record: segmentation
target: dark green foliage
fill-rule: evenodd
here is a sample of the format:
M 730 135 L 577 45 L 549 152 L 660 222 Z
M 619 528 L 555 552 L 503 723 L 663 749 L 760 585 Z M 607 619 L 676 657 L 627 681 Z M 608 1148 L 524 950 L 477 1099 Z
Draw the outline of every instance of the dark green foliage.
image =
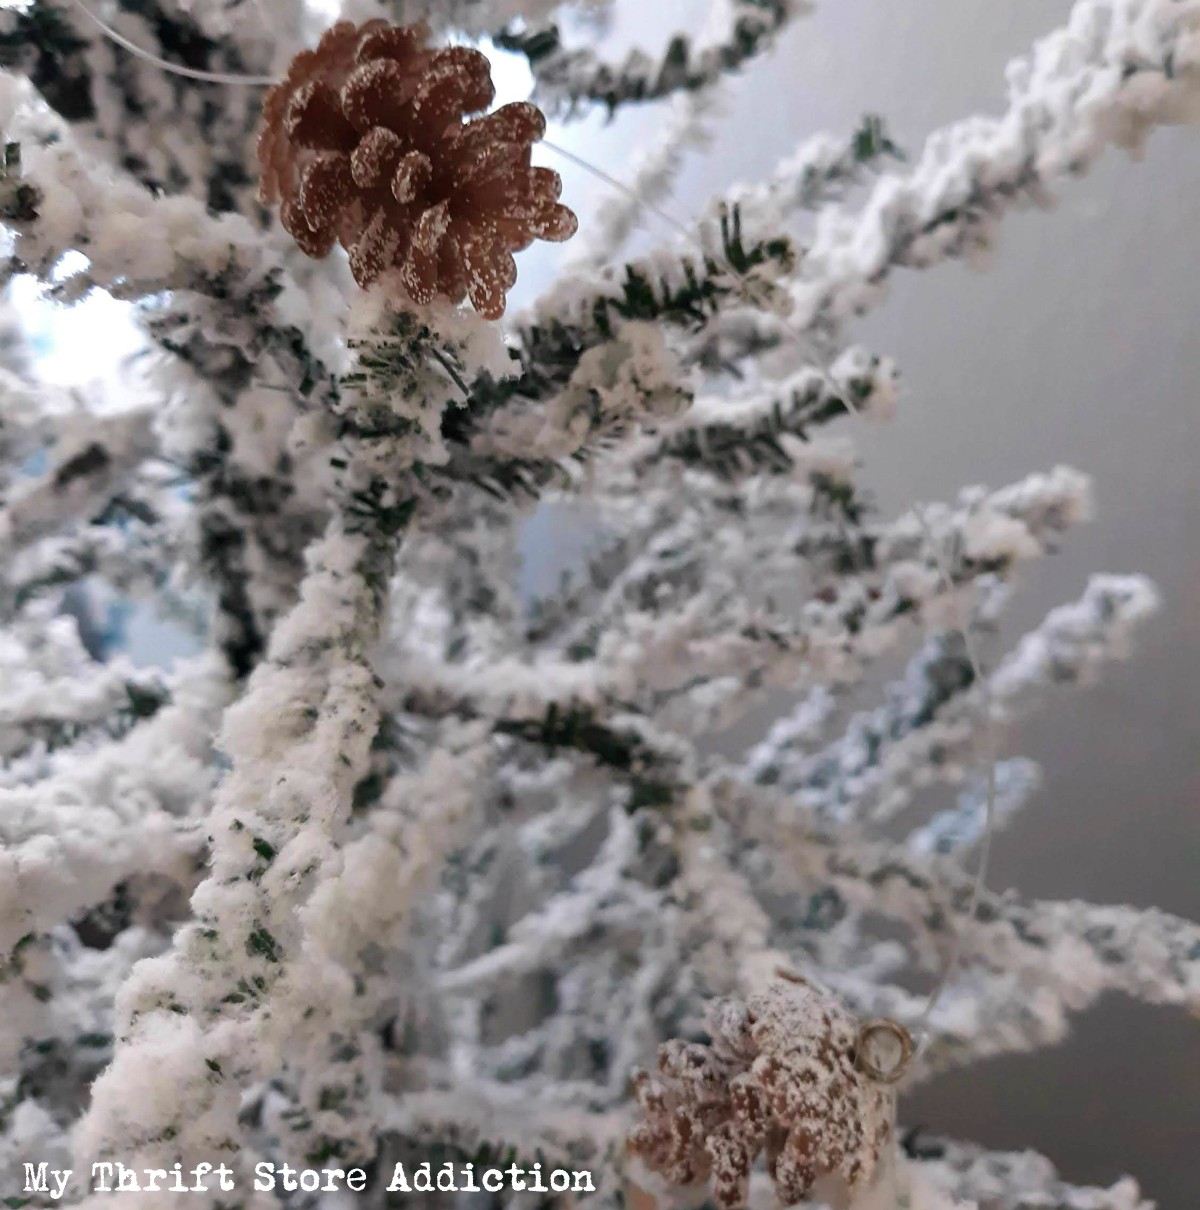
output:
M 495 731 L 544 747 L 548 753 L 570 749 L 592 757 L 596 762 L 617 772 L 630 782 L 631 796 L 626 805 L 630 813 L 642 807 L 660 807 L 670 804 L 676 792 L 675 780 L 660 754 L 631 728 L 619 729 L 599 720 L 591 707 L 576 705 L 561 708 L 553 702 L 543 717 L 531 719 L 500 719 L 495 724 Z
M 9 224 L 18 225 L 34 222 L 38 218 L 37 206 L 41 199 L 36 188 L 21 179 L 21 164 L 20 143 L 9 142 L 4 145 L 4 164 L 0 168 L 0 218 Z M 12 266 L 19 269 L 18 264 Z
M 905 153 L 889 136 L 883 118 L 877 115 L 869 114 L 864 117 L 860 126 L 853 136 L 853 151 L 856 162 L 862 165 L 869 165 L 884 155 L 902 162 L 906 159 Z
M 637 263 L 627 265 L 618 295 L 600 294 L 593 303 L 591 319 L 601 336 L 611 340 L 616 330 L 614 319 L 664 322 L 689 329 L 698 328 L 715 315 L 729 298 L 738 294 L 745 284 L 740 279 L 767 265 L 784 274 L 795 267 L 797 252 L 791 240 L 784 235 L 747 243 L 743 234 L 740 207 L 721 207 L 718 220 L 721 256 L 681 257 L 675 267 L 676 280 Z
M 246 947 L 248 953 L 259 955 L 264 958 L 270 963 L 277 963 L 280 957 L 275 938 L 265 927 L 259 925 L 247 937 Z

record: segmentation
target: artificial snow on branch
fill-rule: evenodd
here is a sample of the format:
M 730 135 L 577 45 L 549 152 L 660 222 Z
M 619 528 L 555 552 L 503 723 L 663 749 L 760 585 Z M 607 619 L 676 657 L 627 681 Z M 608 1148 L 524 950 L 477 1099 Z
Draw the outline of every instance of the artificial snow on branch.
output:
M 193 71 L 290 77 L 269 99 L 259 157 L 284 233 L 248 197 L 262 98 L 249 84 L 182 78 L 118 45 L 76 7 L 35 0 L 0 13 L 0 216 L 8 241 L 0 286 L 83 307 L 99 291 L 127 304 L 145 343 L 103 390 L 56 389 L 10 303 L 0 313 L 0 1181 L 31 1158 L 82 1171 L 96 1158 L 141 1169 L 228 1163 L 236 1189 L 155 1195 L 189 1210 L 368 1210 L 390 1204 L 385 1175 L 415 1155 L 460 1166 L 523 1163 L 590 1174 L 596 1207 L 676 1210 L 709 1182 L 727 1207 L 854 1191 L 857 1210 L 1000 1210 L 1149 1210 L 1137 1186 L 1070 1187 L 1036 1154 L 994 1154 L 906 1131 L 904 1088 L 939 1071 L 1058 1043 L 1075 1017 L 1109 992 L 1200 1012 L 1200 927 L 1156 909 L 1038 900 L 977 888 L 970 864 L 992 830 L 1035 815 L 1039 770 L 1016 752 L 985 768 L 996 734 L 1119 660 L 1160 601 L 1142 577 L 1103 575 L 992 657 L 1021 574 L 1092 515 L 1090 480 L 1066 466 L 882 515 L 857 464 L 853 424 L 889 421 L 899 401 L 897 364 L 848 333 L 897 266 L 927 267 L 988 245 L 1003 212 L 1049 194 L 1112 144 L 1136 148 L 1152 125 L 1197 116 L 1200 0 L 1078 0 L 1066 25 L 1009 68 L 1009 112 L 937 131 L 910 167 L 877 116 L 846 136 L 803 139 L 766 179 L 733 188 L 678 240 L 633 258 L 617 254 L 715 121 L 718 83 L 763 67 L 800 3 L 723 0 L 715 42 L 690 34 L 609 67 L 554 0 L 348 0 L 331 32 L 304 5 L 131 0 L 98 10 L 121 38 Z M 528 159 L 543 126 L 532 104 L 469 118 L 491 100 L 482 54 L 460 42 L 492 35 L 531 61 L 537 95 L 563 114 L 671 98 L 672 112 L 569 268 L 522 313 L 498 323 L 528 238 L 569 233 L 554 175 Z M 369 1170 L 368 1191 L 252 1190 L 248 1177 L 260 1163 Z M 93 1193 L 79 1180 L 63 1204 L 133 1207 L 140 1193 Z M 562 558 L 536 544 L 558 519 L 586 532 Z M 883 1030 L 904 1059 L 891 1071 L 868 1044 Z
M 917 1166 L 931 1184 L 955 1198 L 995 1207 L 999 1210 L 1024 1210 L 1029 1206 L 1050 1205 L 1066 1210 L 1151 1210 L 1153 1204 L 1142 1196 L 1135 1182 L 1127 1176 L 1108 1188 L 1074 1186 L 1062 1180 L 1049 1160 L 1033 1152 L 994 1152 L 947 1140 L 920 1137 L 912 1144 Z
M 1062 181 L 1086 172 L 1109 145 L 1138 154 L 1148 134 L 1159 125 L 1195 121 L 1200 114 L 1200 6 L 1191 0 L 1077 0 L 1064 27 L 1039 41 L 1028 56 L 1014 60 L 1008 67 L 1009 108 L 1001 118 L 974 117 L 933 132 L 909 174 L 881 178 L 860 211 L 825 210 L 794 286 L 796 328 L 835 325 L 878 304 L 883 283 L 895 267 L 927 268 L 953 256 L 978 257 L 994 245 L 998 220 L 1017 205 L 1048 204 Z

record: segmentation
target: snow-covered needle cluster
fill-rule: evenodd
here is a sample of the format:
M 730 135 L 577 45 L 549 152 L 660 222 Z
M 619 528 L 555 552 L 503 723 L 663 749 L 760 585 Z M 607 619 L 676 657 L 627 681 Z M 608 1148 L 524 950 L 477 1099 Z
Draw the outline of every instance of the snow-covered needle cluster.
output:
M 0 131 L 20 151 L 0 180 L 5 285 L 30 276 L 64 305 L 100 291 L 133 304 L 147 344 L 115 389 L 63 392 L 42 382 L 10 304 L 3 318 L 0 407 L 0 1195 L 18 1207 L 25 1161 L 84 1171 L 97 1159 L 141 1169 L 223 1162 L 242 1175 L 262 1161 L 386 1172 L 399 1157 L 470 1162 L 506 1156 L 594 1173 L 593 1206 L 684 1204 L 715 1172 L 721 1203 L 767 1205 L 841 1165 L 866 1206 L 893 1208 L 868 1171 L 889 1171 L 913 1210 L 1144 1210 L 1132 1179 L 1108 1189 L 1068 1187 L 1043 1159 L 926 1139 L 898 1155 L 876 1096 L 843 1060 L 852 1019 L 878 1016 L 929 1030 L 908 1079 L 1060 1040 L 1072 1017 L 1109 991 L 1200 1010 L 1200 927 L 1155 911 L 984 894 L 971 921 L 971 868 L 982 830 L 981 706 L 1011 721 L 1120 656 L 1157 595 L 1139 576 L 1098 576 L 1005 653 L 994 640 L 1019 567 L 1049 554 L 1092 509 L 1087 477 L 1061 465 L 897 517 L 878 515 L 858 488 L 851 412 L 886 422 L 897 402 L 897 365 L 855 343 L 854 320 L 881 300 L 890 274 L 986 250 L 1010 208 L 1045 202 L 1112 144 L 1136 152 L 1149 129 L 1200 114 L 1200 0 L 1077 0 L 1067 22 L 1009 68 L 1007 111 L 950 125 L 903 158 L 879 119 L 786 149 L 775 173 L 713 201 L 693 232 L 634 260 L 621 253 L 639 210 L 616 199 L 549 293 L 501 325 L 443 298 L 418 307 L 384 273 L 368 293 L 354 285 L 343 253 L 309 261 L 255 200 L 260 90 L 174 77 L 114 44 L 68 0 L 33 0 L 0 10 Z M 713 87 L 760 66 L 805 6 L 792 0 L 722 0 L 723 28 L 612 62 L 577 42 L 548 0 L 346 1 L 347 20 L 428 21 L 432 47 L 480 36 L 529 58 L 536 104 L 563 117 L 661 102 L 677 109 L 634 166 L 639 206 L 665 197 L 685 143 L 701 142 Z M 278 77 L 331 19 L 298 1 L 139 0 L 104 10 L 119 34 L 162 58 L 204 71 Z M 733 1124 L 672 1167 L 667 1107 L 692 1104 L 686 1068 L 711 1045 L 735 1074 L 758 1062 L 763 1139 L 800 1121 L 760 1056 L 811 1053 L 841 1117 L 776 1151 L 773 1186 L 756 1128 Z M 522 533 L 539 499 L 585 510 L 593 536 L 585 559 L 538 596 L 521 583 Z M 253 1191 L 154 1197 L 195 1210 L 393 1205 L 378 1179 L 360 1196 Z M 192 655 L 149 668 L 123 649 L 129 607 L 164 615 Z M 818 982 L 830 997 L 830 1048 L 770 988 L 781 966 Z M 1029 801 L 1038 770 L 1015 756 L 996 769 L 998 823 Z M 913 972 L 939 973 L 960 937 L 963 957 L 927 1023 Z M 765 1034 L 735 1063 L 726 1044 L 740 1005 L 757 1005 Z M 958 625 L 965 616 L 989 651 L 988 685 L 979 685 Z M 144 1205 L 75 1181 L 62 1204 Z M 642 1080 L 643 1127 L 630 1079 L 663 1053 L 670 1071 Z

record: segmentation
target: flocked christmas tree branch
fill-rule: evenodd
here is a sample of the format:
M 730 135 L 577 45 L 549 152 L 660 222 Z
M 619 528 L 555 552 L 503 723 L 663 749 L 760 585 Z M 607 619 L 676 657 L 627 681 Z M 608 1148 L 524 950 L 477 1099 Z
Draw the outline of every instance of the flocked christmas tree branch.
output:
M 411 514 L 412 499 L 404 494 L 410 449 L 404 437 L 366 435 L 372 422 L 370 402 L 351 398 L 341 408 L 346 471 L 330 530 L 312 549 L 299 601 L 275 631 L 267 661 L 256 671 L 245 696 L 227 716 L 221 742 L 233 765 L 211 809 L 211 871 L 192 899 L 196 920 L 178 934 L 168 955 L 140 967 L 121 999 L 114 1064 L 97 1083 L 92 1109 L 83 1126 L 83 1146 L 97 1155 L 124 1154 L 131 1143 L 149 1163 L 165 1153 L 228 1149 L 235 1137 L 241 1088 L 281 1063 L 291 1027 L 318 1011 L 325 1015 L 306 1028 L 336 1028 L 329 1001 L 318 997 L 307 1013 L 286 1011 L 288 996 L 312 996 L 313 986 L 294 970 L 306 945 L 304 908 L 317 889 L 339 874 L 343 839 L 355 787 L 367 773 L 370 748 L 379 723 L 376 681 L 367 657 L 377 639 L 396 546 Z M 417 411 L 450 385 L 438 366 L 413 365 L 405 394 Z M 125 1095 L 130 1077 L 143 1083 L 135 1104 Z M 272 719 L 268 731 L 245 722 Z M 337 1155 L 338 1143 L 326 1141 L 324 1151 Z
M 289 429 L 303 406 L 329 397 L 335 389 L 325 366 L 311 350 L 301 328 L 280 314 L 281 266 L 247 222 L 235 216 L 211 217 L 200 204 L 182 198 L 156 197 L 129 180 L 102 178 L 55 124 L 41 115 L 33 119 L 24 145 L 25 187 L 33 199 L 18 228 L 17 264 L 44 274 L 71 247 L 87 247 L 89 265 L 61 286 L 68 299 L 97 286 L 136 300 L 172 288 L 172 300 L 147 312 L 147 327 L 159 345 L 205 380 L 201 389 L 185 370 L 172 370 L 168 388 L 186 391 L 167 448 L 193 474 L 208 503 L 199 523 L 202 555 L 214 573 L 226 622 L 226 653 L 237 673 L 245 675 L 259 655 L 266 625 L 293 600 L 304 545 L 319 524 L 321 507 L 291 475 L 295 457 L 285 444 Z M 243 400 L 250 388 L 270 387 L 271 426 L 265 430 Z M 278 525 L 281 507 L 294 514 L 293 524 Z
M 620 65 L 605 64 L 591 50 L 564 48 L 557 25 L 501 33 L 496 40 L 500 47 L 526 55 L 536 82 L 535 99 L 552 111 L 569 113 L 588 104 L 603 104 L 611 114 L 624 104 L 657 100 L 677 92 L 700 92 L 769 48 L 779 30 L 808 7 L 802 0 L 722 0 L 721 10 L 728 27 L 717 42 L 697 48 L 687 34 L 676 34 L 663 55 L 656 59 L 641 51 L 634 51 Z

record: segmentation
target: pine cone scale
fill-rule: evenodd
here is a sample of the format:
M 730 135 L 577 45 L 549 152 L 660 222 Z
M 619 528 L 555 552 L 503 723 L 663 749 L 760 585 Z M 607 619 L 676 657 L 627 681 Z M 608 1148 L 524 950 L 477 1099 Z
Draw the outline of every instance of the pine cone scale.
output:
M 413 56 L 421 50 L 430 35 L 430 28 L 424 21 L 405 26 L 389 26 L 386 21 L 379 20 L 363 27 L 364 32 L 359 40 L 357 58 L 360 63 L 380 58 L 404 60 Z
M 337 216 L 350 196 L 354 184 L 349 161 L 345 155 L 325 153 L 312 161 L 303 172 L 300 183 L 299 197 L 300 207 L 310 227 L 318 231 L 333 231 Z
M 288 138 L 300 146 L 311 150 L 349 151 L 355 144 L 355 130 L 343 115 L 338 96 L 328 85 L 319 80 L 311 80 L 298 92 L 287 108 L 284 125 Z
M 377 125 L 389 128 L 405 125 L 410 92 L 413 82 L 411 76 L 392 59 L 374 59 L 360 66 L 352 73 L 340 90 L 339 99 L 342 112 L 353 128 L 361 134 L 367 132 Z
M 377 126 L 368 131 L 351 153 L 349 161 L 353 183 L 363 190 L 380 188 L 389 180 L 405 153 L 403 143 L 396 134 L 385 127 Z
M 394 260 L 402 245 L 402 228 L 390 219 L 385 208 L 381 207 L 374 211 L 365 228 L 349 249 L 351 269 L 357 280 L 374 281 Z
M 428 157 L 420 151 L 410 151 L 401 158 L 392 177 L 391 192 L 396 201 L 403 204 L 412 203 L 418 199 L 423 189 L 431 182 L 433 175 L 433 167 Z

